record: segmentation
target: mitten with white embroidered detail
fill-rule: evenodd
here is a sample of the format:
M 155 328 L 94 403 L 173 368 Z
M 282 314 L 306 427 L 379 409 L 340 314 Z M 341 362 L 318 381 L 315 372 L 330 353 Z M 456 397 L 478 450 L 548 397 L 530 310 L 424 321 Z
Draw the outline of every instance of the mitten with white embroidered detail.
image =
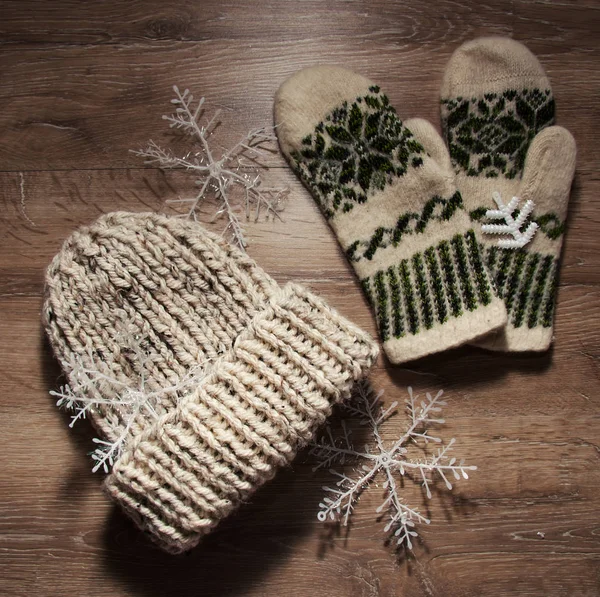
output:
M 574 139 L 566 129 L 554 125 L 555 105 L 549 81 L 537 58 L 523 45 L 511 39 L 491 37 L 477 39 L 464 44 L 454 52 L 446 69 L 441 92 L 442 124 L 458 186 L 482 245 L 486 263 L 492 274 L 499 294 L 504 300 L 509 315 L 506 328 L 479 341 L 478 345 L 494 350 L 513 351 L 545 351 L 552 343 L 554 308 L 560 255 L 564 234 L 570 189 L 575 169 L 576 148 Z
M 436 155 L 426 150 L 420 129 L 413 131 L 402 122 L 379 87 L 364 77 L 338 67 L 319 66 L 300 71 L 283 83 L 275 97 L 275 119 L 281 149 L 320 207 L 352 265 L 374 310 L 384 350 L 392 363 L 401 363 L 451 348 L 473 340 L 505 324 L 506 314 L 503 303 L 494 293 L 468 213 L 456 188 L 449 159 L 436 160 Z M 439 134 L 437 144 L 444 146 Z

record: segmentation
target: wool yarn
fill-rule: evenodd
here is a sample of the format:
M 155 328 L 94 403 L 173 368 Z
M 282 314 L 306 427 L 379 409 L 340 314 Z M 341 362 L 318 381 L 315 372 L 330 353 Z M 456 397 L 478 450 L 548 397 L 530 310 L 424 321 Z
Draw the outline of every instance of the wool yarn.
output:
M 141 409 L 133 420 L 127 406 L 119 403 L 114 385 L 98 383 L 85 390 L 99 399 L 89 415 L 106 441 L 115 441 L 125 430 L 127 439 L 104 483 L 105 490 L 162 548 L 175 553 L 189 549 L 290 460 L 329 414 L 333 405 L 349 396 L 353 383 L 365 375 L 377 356 L 378 348 L 370 337 L 305 288 L 295 284 L 278 285 L 250 257 L 193 222 L 156 214 L 116 212 L 101 217 L 93 224 L 73 232 L 47 270 L 43 318 L 48 337 L 69 381 L 78 373 L 73 364 L 94 355 L 123 385 L 139 386 L 143 374 L 143 389 L 156 395 L 151 414 Z M 159 392 L 160 388 L 171 387 L 196 365 L 205 369 L 194 387 L 183 392 Z M 145 356 L 144 372 L 126 342 L 119 322 L 126 326 L 127 336 L 138 340 Z
M 299 71 L 282 84 L 275 97 L 274 115 L 280 146 L 289 163 L 309 189 L 331 226 L 358 276 L 375 313 L 384 350 L 392 363 L 402 363 L 467 343 L 506 324 L 506 313 L 503 303 L 496 295 L 477 243 L 473 226 L 454 181 L 454 175 L 449 162 L 426 150 L 420 127 L 413 129 L 402 122 L 379 87 L 364 77 L 339 67 L 319 66 Z
M 508 314 L 507 327 L 477 343 L 489 349 L 508 351 L 545 351 L 552 343 L 554 309 L 559 267 L 559 260 L 564 234 L 570 189 L 575 170 L 576 146 L 572 135 L 562 127 L 555 126 L 555 103 L 549 80 L 537 58 L 521 43 L 508 38 L 484 37 L 465 43 L 454 52 L 446 68 L 441 91 L 441 109 L 442 123 L 458 187 L 462 195 L 499 294 L 504 300 Z M 531 200 L 535 207 L 527 222 L 535 222 L 539 227 L 532 241 L 520 248 L 506 249 L 498 247 L 498 237 L 482 232 L 486 211 L 497 208 L 492 198 L 498 192 L 506 205 L 517 196 L 523 205 Z M 445 148 L 430 148 L 435 153 L 446 153 Z

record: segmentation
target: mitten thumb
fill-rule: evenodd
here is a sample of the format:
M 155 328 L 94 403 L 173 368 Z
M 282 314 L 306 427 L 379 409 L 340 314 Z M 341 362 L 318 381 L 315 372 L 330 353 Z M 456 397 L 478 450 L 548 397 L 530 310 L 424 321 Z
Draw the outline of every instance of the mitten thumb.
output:
M 406 128 L 411 131 L 415 140 L 421 144 L 430 156 L 445 173 L 453 176 L 453 171 L 448 150 L 444 141 L 433 125 L 429 121 L 419 118 L 414 118 L 403 121 Z
M 551 126 L 538 133 L 532 142 L 527 154 L 519 195 L 523 201 L 532 200 L 536 206 L 536 212 L 541 213 L 553 211 L 562 221 L 566 214 L 570 189 L 575 170 L 576 154 L 576 145 L 573 137 L 565 128 L 558 126 Z

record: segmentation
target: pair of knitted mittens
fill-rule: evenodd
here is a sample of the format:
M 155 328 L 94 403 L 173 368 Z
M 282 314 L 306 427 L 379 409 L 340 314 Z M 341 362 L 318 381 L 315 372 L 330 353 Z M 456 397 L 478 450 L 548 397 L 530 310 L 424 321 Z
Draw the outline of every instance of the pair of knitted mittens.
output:
M 374 310 L 384 349 L 391 363 L 405 362 L 469 342 L 500 350 L 546 350 L 551 342 L 555 290 L 569 191 L 575 167 L 575 144 L 569 132 L 554 125 L 554 102 L 547 77 L 537 59 L 521 44 L 504 38 L 481 38 L 460 47 L 452 56 L 444 78 L 442 93 L 442 119 L 448 147 L 429 122 L 419 119 L 402 122 L 379 87 L 363 77 L 341 68 L 320 66 L 302 70 L 283 83 L 275 97 L 275 117 L 281 150 L 314 196 L 356 272 Z M 514 233 L 507 249 L 497 247 L 498 236 L 482 232 L 488 209 L 498 209 L 494 197 L 509 205 L 502 214 Z M 519 221 L 517 200 L 534 202 L 533 214 Z M 538 231 L 525 247 L 520 246 L 530 233 Z
M 372 339 L 306 289 L 292 283 L 281 287 L 250 258 L 194 223 L 155 214 L 111 213 L 72 234 L 48 268 L 43 316 L 49 339 L 71 386 L 81 390 L 82 398 L 95 404 L 88 412 L 105 446 L 120 444 L 104 488 L 166 551 L 179 552 L 189 549 L 294 456 L 299 447 L 311 439 L 316 427 L 328 416 L 334 404 L 348 397 L 354 382 L 365 375 L 379 352 Z M 190 379 L 190 371 L 203 370 Z

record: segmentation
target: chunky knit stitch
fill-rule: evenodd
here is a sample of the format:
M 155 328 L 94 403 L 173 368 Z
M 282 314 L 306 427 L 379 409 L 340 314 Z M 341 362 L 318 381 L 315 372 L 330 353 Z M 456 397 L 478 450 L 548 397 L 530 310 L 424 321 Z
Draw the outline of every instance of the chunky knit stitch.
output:
M 341 68 L 320 66 L 301 70 L 281 85 L 275 99 L 275 118 L 281 149 L 318 203 L 360 279 L 363 288 L 374 310 L 385 352 L 392 363 L 401 363 L 456 346 L 481 336 L 505 324 L 506 314 L 502 301 L 495 295 L 479 246 L 474 240 L 473 224 L 454 183 L 451 166 L 436 159 L 423 144 L 420 130 L 411 128 L 401 121 L 381 89 L 365 78 Z
M 549 81 L 539 61 L 521 44 L 509 38 L 478 38 L 466 43 L 455 51 L 446 69 L 441 94 L 442 121 L 450 158 L 456 174 L 456 182 L 469 213 L 500 296 L 504 299 L 508 314 L 508 324 L 505 329 L 480 341 L 480 345 L 493 349 L 513 351 L 545 350 L 551 345 L 555 294 L 570 187 L 575 167 L 576 148 L 572 136 L 563 128 L 554 126 L 555 104 Z M 522 249 L 497 249 L 497 237 L 480 232 L 487 210 L 495 208 L 492 194 L 499 191 L 506 204 L 516 195 L 524 203 L 531 199 L 535 205 L 534 212 L 524 225 L 524 230 L 532 220 L 540 226 L 536 236 Z
M 144 386 L 149 391 L 172 385 L 192 367 L 202 365 L 206 373 L 191 392 L 164 396 L 154 406 L 155 418 L 140 413 L 129 431 L 129 438 L 105 482 L 105 490 L 167 551 L 180 552 L 192 547 L 225 516 L 243 502 L 282 465 L 289 462 L 331 411 L 332 405 L 348 397 L 354 382 L 364 376 L 379 352 L 370 337 L 305 289 L 292 283 L 281 288 L 247 256 L 194 223 L 155 214 L 112 213 L 73 233 L 48 268 L 43 316 L 50 341 L 69 378 L 74 355 L 83 360 L 91 353 L 104 361 L 116 377 L 133 386 L 140 378 L 139 364 L 129 352 L 117 323 L 126 322 L 128 332 L 138 339 L 150 362 L 150 376 L 146 370 Z M 114 387 L 99 385 L 88 389 L 106 402 L 90 413 L 93 422 L 109 442 L 120 436 L 128 413 L 122 405 L 115 405 Z

